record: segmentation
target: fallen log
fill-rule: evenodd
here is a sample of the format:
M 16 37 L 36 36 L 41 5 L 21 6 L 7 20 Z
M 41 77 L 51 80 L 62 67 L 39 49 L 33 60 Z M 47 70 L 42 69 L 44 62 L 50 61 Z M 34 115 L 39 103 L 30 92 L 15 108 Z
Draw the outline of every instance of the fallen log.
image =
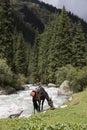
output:
M 8 118 L 12 118 L 19 117 L 23 111 L 23 110 L 20 112 L 15 114 L 11 114 Z

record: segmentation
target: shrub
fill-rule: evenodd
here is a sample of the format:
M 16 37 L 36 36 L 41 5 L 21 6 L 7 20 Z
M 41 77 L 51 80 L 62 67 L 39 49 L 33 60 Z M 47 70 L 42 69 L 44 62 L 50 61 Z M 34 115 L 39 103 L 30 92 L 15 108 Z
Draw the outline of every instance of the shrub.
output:
M 65 66 L 64 68 L 64 66 L 60 68 L 59 67 L 56 73 L 56 84 L 60 85 L 65 79 L 66 81 L 68 71 L 69 71 L 67 67 Z
M 20 86 L 26 83 L 26 79 L 24 75 L 22 74 L 17 74 L 19 75 L 14 75 L 14 80 L 16 84 L 16 86 Z
M 16 89 L 22 88 L 21 87 L 26 81 L 26 77 L 25 79 L 24 75 L 20 74 L 17 75 L 13 74 L 12 70 L 11 72 L 11 69 L 7 64 L 5 59 L 0 59 L 0 87 L 5 88 L 10 87 L 14 87 Z
M 0 86 L 10 85 L 11 83 L 12 78 L 13 74 L 10 67 L 8 66 L 5 59 L 0 59 Z
M 56 75 L 56 83 L 60 85 L 64 80 L 66 80 L 70 81 L 70 89 L 74 91 L 75 92 L 81 91 L 86 87 L 87 83 L 87 67 L 82 68 L 82 69 L 74 67 L 71 65 L 66 65 L 66 66 L 59 68 Z

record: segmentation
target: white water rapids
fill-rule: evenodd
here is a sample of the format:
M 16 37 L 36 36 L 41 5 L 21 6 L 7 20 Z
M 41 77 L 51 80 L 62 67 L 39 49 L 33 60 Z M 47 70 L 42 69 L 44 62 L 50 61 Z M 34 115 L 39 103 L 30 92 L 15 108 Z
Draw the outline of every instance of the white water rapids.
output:
M 0 118 L 8 118 L 11 114 L 15 114 L 20 112 L 22 109 L 23 111 L 20 117 L 27 117 L 31 115 L 31 113 L 32 115 L 34 111 L 33 108 L 32 97 L 30 95 L 31 90 L 32 92 L 32 88 L 36 88 L 31 85 L 28 85 L 29 88 L 26 90 L 20 91 L 16 93 L 18 94 L 4 95 L 0 95 Z M 57 95 L 57 92 L 58 88 L 50 87 L 52 88 L 45 88 L 45 89 L 49 95 L 52 99 L 55 107 L 60 107 L 58 106 L 62 105 L 63 101 L 64 103 L 66 99 L 66 97 L 62 95 L 60 96 Z M 47 102 L 45 99 L 44 105 L 44 109 L 50 108 L 49 107 Z

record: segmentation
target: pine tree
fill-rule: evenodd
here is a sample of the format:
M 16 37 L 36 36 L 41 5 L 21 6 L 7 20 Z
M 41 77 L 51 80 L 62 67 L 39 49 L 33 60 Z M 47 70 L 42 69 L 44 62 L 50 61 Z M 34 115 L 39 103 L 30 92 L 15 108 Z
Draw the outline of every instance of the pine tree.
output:
M 29 61 L 30 65 L 29 63 L 29 70 L 30 80 L 34 83 L 40 82 L 39 81 L 39 77 L 38 64 L 38 39 L 39 41 L 38 37 L 35 41 L 33 48 L 31 48 L 31 51 Z
M 58 59 L 58 57 L 56 57 L 58 52 L 56 51 L 57 47 L 56 49 L 56 43 L 58 39 L 57 40 L 58 36 L 58 22 L 59 14 L 55 14 L 54 18 L 54 22 L 53 20 L 50 25 L 52 25 L 50 27 L 51 35 L 49 44 L 48 57 L 48 76 L 49 82 L 51 82 L 55 83 L 55 75 L 56 67 L 56 63 Z
M 28 59 L 27 46 L 25 42 L 24 43 L 23 35 L 19 33 L 18 35 L 17 33 L 17 40 L 14 46 L 14 52 L 13 65 L 13 69 L 15 73 L 19 73 L 27 75 L 25 74 L 27 74 L 28 64 Z
M 72 45 L 72 55 L 73 53 L 72 58 L 72 64 L 75 66 L 80 66 L 81 67 L 87 65 L 87 47 L 86 38 L 81 25 L 80 21 L 77 23 L 76 30 L 73 40 Z
M 49 54 L 50 42 L 52 35 L 52 27 L 55 25 L 51 23 L 48 23 L 48 24 L 45 29 L 44 33 L 40 36 L 39 47 L 39 54 L 38 61 L 39 75 L 41 78 L 41 82 L 47 83 L 49 80 L 48 75 L 48 70 L 49 72 L 48 68 L 49 69 L 48 63 L 49 65 L 48 61 L 49 62 L 48 58 Z
M 66 65 L 66 64 L 70 64 L 71 60 L 70 58 L 71 56 L 71 34 L 72 30 L 71 27 L 71 23 L 67 13 L 65 7 L 63 7 L 62 11 L 59 17 L 58 26 L 58 35 L 56 43 L 56 47 L 58 52 L 57 57 L 58 55 L 58 66 L 60 67 Z
M 3 0 L 2 2 L 1 0 L 0 7 L 0 53 L 2 53 L 2 56 L 6 58 L 7 60 L 7 62 L 10 66 L 11 64 L 11 63 L 13 56 L 12 58 L 13 52 L 12 54 L 13 48 L 13 35 L 12 37 L 13 33 L 13 24 L 12 9 L 12 5 L 10 4 L 10 0 Z
M 51 82 L 55 82 L 56 79 L 55 74 L 56 76 L 56 72 L 58 68 L 59 67 L 63 66 L 67 64 L 71 63 L 71 58 L 70 60 L 71 54 L 71 30 L 72 32 L 71 27 L 71 25 L 70 20 L 64 7 L 63 8 L 60 14 L 61 15 L 56 15 L 56 16 L 54 24 L 54 28 L 52 30 L 53 34 L 51 38 L 50 44 L 49 55 L 49 79 Z
M 64 7 L 63 8 L 61 12 L 59 16 L 59 14 L 55 14 L 54 16 L 54 20 L 47 25 L 45 30 L 43 34 L 41 35 L 40 40 L 39 56 L 39 60 L 38 65 L 39 63 L 39 69 L 40 69 L 39 71 L 41 78 L 42 81 L 49 82 L 54 82 L 55 84 L 56 79 L 55 74 L 56 76 L 56 72 L 58 68 L 59 67 L 60 67 L 67 64 L 71 63 L 71 58 L 70 60 L 71 54 L 71 32 L 72 32 L 70 20 L 66 11 Z

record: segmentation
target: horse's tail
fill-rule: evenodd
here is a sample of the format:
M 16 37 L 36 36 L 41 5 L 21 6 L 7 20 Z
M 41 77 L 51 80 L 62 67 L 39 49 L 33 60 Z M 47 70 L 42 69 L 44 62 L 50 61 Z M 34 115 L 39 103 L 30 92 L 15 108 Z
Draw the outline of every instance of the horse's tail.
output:
M 33 99 L 33 103 L 34 109 L 37 109 L 35 110 L 39 111 L 39 106 L 36 100 Z

